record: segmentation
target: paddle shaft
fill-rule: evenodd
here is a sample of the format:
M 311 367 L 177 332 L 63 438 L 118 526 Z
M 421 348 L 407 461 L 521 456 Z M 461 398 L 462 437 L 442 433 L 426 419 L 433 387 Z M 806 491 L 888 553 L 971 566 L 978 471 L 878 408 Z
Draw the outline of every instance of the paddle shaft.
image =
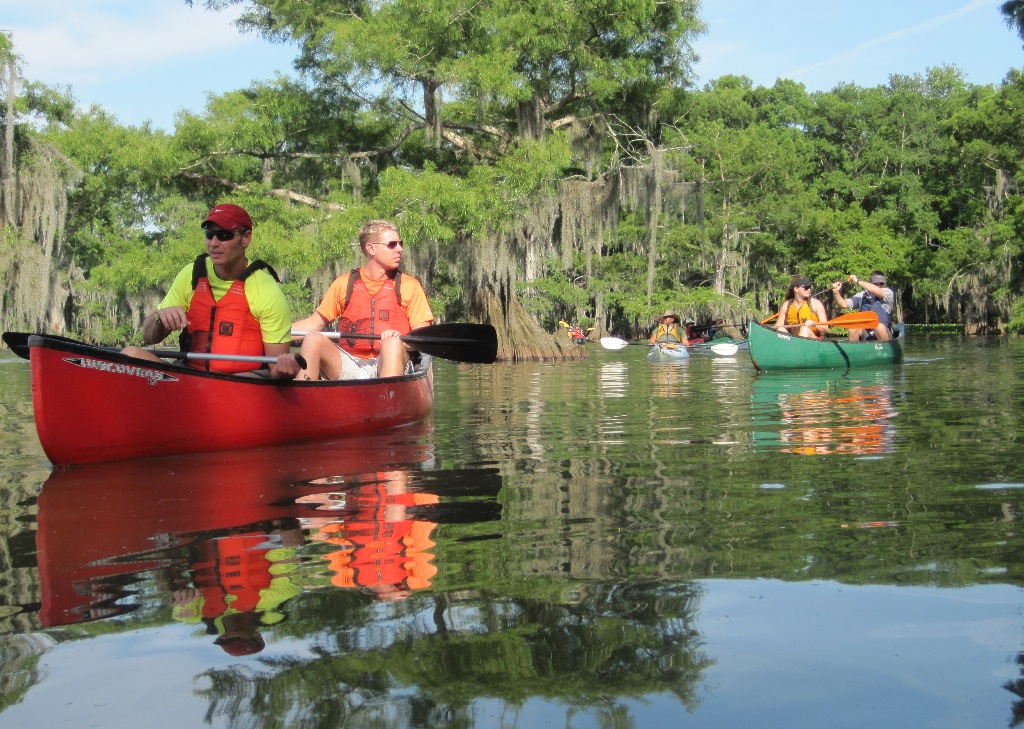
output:
M 452 337 L 442 337 L 432 336 L 424 338 L 413 335 L 403 335 L 399 337 L 405 342 L 414 343 L 420 343 L 425 342 L 429 343 L 463 345 L 478 344 L 477 340 Z M 293 330 L 291 334 L 295 337 L 300 337 L 315 333 L 318 333 L 328 338 L 337 340 L 344 339 L 378 340 L 382 337 L 378 334 L 326 332 L 317 332 Z
M 178 350 L 158 349 L 148 349 L 147 351 L 163 359 L 174 359 L 204 361 L 223 361 L 273 364 L 277 362 L 278 357 L 268 356 L 242 355 L 233 355 L 206 353 L 184 352 Z M 305 369 L 307 364 L 302 355 L 294 355 L 301 369 Z
M 194 360 L 200 361 L 211 360 L 261 363 L 270 364 L 276 363 L 278 357 L 246 355 L 233 355 L 185 352 L 179 350 L 161 349 L 147 349 L 147 351 L 163 359 Z M 5 332 L 3 336 L 3 342 L 18 356 L 24 359 L 30 359 L 30 348 L 28 344 L 29 333 Z M 122 349 L 118 347 L 105 347 L 101 346 L 96 348 L 108 352 L 118 353 Z M 301 368 L 306 368 L 305 360 L 299 355 L 295 356 Z M 72 341 L 65 338 L 60 339 L 67 341 Z
M 486 324 L 452 323 L 421 327 L 407 334 L 399 336 L 401 340 L 424 354 L 460 362 L 490 364 L 497 358 L 497 333 L 493 326 Z M 341 340 L 359 339 L 380 340 L 380 334 L 299 331 L 291 331 L 292 337 L 301 337 L 311 334 L 317 333 L 329 338 Z

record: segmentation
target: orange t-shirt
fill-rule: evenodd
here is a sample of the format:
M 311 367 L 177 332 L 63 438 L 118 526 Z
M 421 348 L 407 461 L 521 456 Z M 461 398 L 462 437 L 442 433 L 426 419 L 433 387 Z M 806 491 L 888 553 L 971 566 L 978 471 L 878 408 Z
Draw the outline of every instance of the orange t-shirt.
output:
M 407 315 L 412 329 L 431 323 L 434 318 L 421 283 L 413 276 L 402 274 L 400 288 L 401 304 Z M 344 306 L 350 272 L 338 277 L 329 287 L 316 311 L 329 324 L 340 318 Z M 378 293 L 385 283 L 385 279 L 375 280 L 369 278 L 365 268 L 360 268 L 360 276 L 368 294 L 372 297 Z

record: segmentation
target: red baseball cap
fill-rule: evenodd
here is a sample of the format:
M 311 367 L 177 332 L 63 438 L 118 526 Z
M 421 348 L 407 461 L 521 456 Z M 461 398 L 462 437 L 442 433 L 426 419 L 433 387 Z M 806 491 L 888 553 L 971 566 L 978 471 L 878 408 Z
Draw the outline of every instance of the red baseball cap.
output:
M 213 223 L 226 230 L 235 231 L 241 229 L 251 230 L 253 226 L 252 220 L 246 210 L 236 204 L 217 204 L 203 221 L 200 226 L 205 228 L 209 223 Z

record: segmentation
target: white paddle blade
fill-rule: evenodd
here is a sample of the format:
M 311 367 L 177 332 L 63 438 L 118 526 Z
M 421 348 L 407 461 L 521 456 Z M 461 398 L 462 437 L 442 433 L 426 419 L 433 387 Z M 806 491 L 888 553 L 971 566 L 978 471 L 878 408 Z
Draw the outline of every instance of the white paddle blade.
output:
M 739 348 L 737 344 L 731 343 L 721 343 L 723 344 L 712 345 L 710 348 L 713 353 L 720 356 L 732 356 L 736 354 Z
M 618 338 L 612 337 L 602 337 L 599 341 L 603 348 L 611 350 L 619 350 L 627 346 L 628 342 Z

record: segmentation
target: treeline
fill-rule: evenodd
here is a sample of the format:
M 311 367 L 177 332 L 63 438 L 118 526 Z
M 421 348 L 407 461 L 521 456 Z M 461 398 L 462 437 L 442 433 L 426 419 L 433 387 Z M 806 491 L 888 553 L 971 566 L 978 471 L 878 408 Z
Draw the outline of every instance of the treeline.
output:
M 333 276 L 357 263 L 353 234 L 369 217 L 395 218 L 409 246 L 406 267 L 424 279 L 436 313 L 447 320 L 491 321 L 499 331 L 502 358 L 571 357 L 577 350 L 548 335 L 566 320 L 627 337 L 647 329 L 657 312 L 671 306 L 699 319 L 741 320 L 765 315 L 778 305 L 793 273 L 808 275 L 822 289 L 845 275 L 883 269 L 898 292 L 901 317 L 909 323 L 956 323 L 974 334 L 1024 330 L 1021 242 L 1024 208 L 1017 181 L 1024 152 L 1024 76 L 1012 68 L 1001 86 L 970 85 L 956 67 L 936 68 L 871 89 L 847 85 L 816 94 L 786 79 L 768 89 L 731 75 L 694 89 L 691 41 L 704 30 L 695 0 L 620 0 L 611 14 L 605 4 L 541 0 L 405 0 L 334 14 L 328 1 L 208 0 L 207 6 L 243 5 L 242 30 L 297 43 L 296 78 L 280 78 L 211 98 L 205 110 L 179 112 L 173 132 L 122 125 L 101 109 L 77 110 L 70 90 L 20 80 L 16 49 L 0 35 L 3 147 L 0 166 L 0 210 L 5 226 L 0 251 L 3 327 L 65 331 L 97 341 L 128 342 L 177 270 L 202 249 L 197 223 L 216 200 L 231 200 L 248 207 L 257 223 L 253 253 L 276 266 L 296 313 L 310 311 Z

